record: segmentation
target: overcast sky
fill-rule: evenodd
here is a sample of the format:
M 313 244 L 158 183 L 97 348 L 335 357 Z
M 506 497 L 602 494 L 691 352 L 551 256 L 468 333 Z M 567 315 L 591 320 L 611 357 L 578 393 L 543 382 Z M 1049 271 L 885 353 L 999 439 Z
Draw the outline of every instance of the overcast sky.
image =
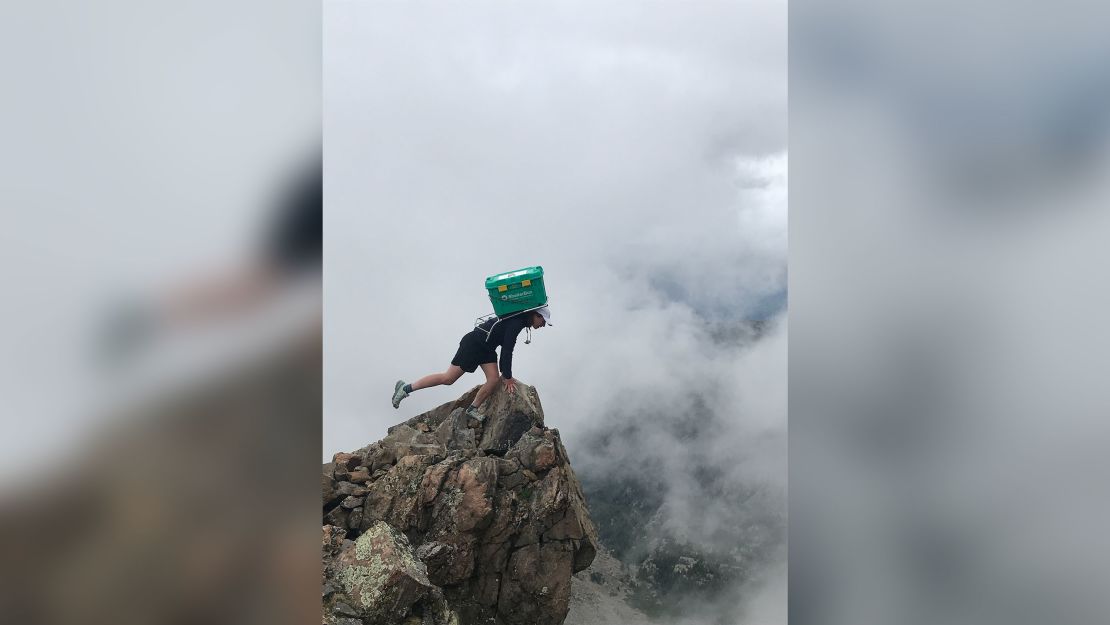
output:
M 325 3 L 325 387 L 323 456 L 356 448 L 384 436 L 386 427 L 455 398 L 482 380 L 479 374 L 465 376 L 454 386 L 421 391 L 394 410 L 389 403 L 394 381 L 444 370 L 475 318 L 491 310 L 482 283 L 487 275 L 531 265 L 544 266 L 554 325 L 535 332 L 532 344 L 518 346 L 513 368 L 520 380 L 538 387 L 551 426 L 561 427 L 573 452 L 575 425 L 597 419 L 602 400 L 622 391 L 673 388 L 721 374 L 700 323 L 774 317 L 786 307 L 786 9 L 780 2 L 627 4 L 537 6 L 330 2 Z

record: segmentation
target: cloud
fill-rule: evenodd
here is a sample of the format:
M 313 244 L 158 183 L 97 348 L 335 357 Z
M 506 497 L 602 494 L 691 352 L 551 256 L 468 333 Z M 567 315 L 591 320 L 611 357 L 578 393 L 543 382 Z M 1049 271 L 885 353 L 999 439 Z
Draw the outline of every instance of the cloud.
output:
M 803 2 L 790 8 L 807 26 L 792 57 L 791 123 L 795 180 L 805 180 L 792 205 L 791 501 L 791 561 L 802 582 L 790 581 L 798 622 L 966 622 L 989 623 L 1090 622 L 1106 612 L 1106 594 L 1093 580 L 1105 579 L 1107 552 L 1099 547 L 1110 510 L 1097 494 L 1106 480 L 1105 360 L 1105 241 L 1108 233 L 1106 39 L 1098 30 L 1106 9 L 1077 3 L 1018 9 L 997 3 L 894 5 L 875 3 L 831 21 L 818 19 L 831 6 Z

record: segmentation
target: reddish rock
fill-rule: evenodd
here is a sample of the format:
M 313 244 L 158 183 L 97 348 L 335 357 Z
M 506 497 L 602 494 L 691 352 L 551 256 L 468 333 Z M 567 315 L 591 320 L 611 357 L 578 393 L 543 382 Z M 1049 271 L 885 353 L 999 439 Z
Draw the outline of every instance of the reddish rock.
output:
M 448 462 L 442 462 L 435 465 L 425 472 L 422 479 L 420 489 L 420 502 L 423 504 L 431 503 L 439 493 L 446 477 L 452 468 L 452 464 Z
M 322 502 L 325 507 L 334 501 L 338 498 L 337 485 L 333 477 L 334 467 L 333 463 L 324 464 L 324 470 L 322 474 Z
M 348 455 L 364 459 L 365 465 L 350 466 L 351 459 L 337 453 L 334 474 L 347 473 L 333 488 L 335 498 L 324 522 L 351 529 L 343 551 L 347 559 L 325 556 L 325 584 L 337 590 L 324 598 L 325 623 L 339 625 L 346 618 L 366 623 L 401 625 L 421 614 L 422 625 L 474 625 L 495 622 L 505 625 L 559 625 L 567 613 L 571 574 L 588 566 L 596 554 L 597 536 L 583 495 L 556 430 L 545 429 L 536 390 L 521 383 L 512 397 L 499 388 L 482 408 L 487 420 L 477 429 L 468 429 L 463 409 L 472 401 L 476 388 L 451 403 L 390 428 L 387 438 Z M 424 577 L 408 574 L 374 576 L 371 584 L 342 585 L 339 574 L 353 565 L 349 551 L 360 541 L 369 546 L 385 540 L 382 554 L 409 553 L 423 568 Z M 385 611 L 367 608 L 361 598 L 378 596 L 393 592 L 393 607 Z M 395 557 L 373 555 L 377 564 L 393 572 Z M 385 539 L 382 526 L 413 543 L 398 548 L 399 539 Z
M 383 520 L 403 531 L 423 526 L 423 495 L 421 488 L 425 471 L 433 458 L 429 456 L 408 456 L 403 458 L 385 475 L 372 483 L 365 499 L 363 523 L 364 529 L 376 521 Z
M 525 546 L 513 552 L 509 559 L 508 568 L 501 581 L 497 606 L 498 613 L 504 623 L 511 625 L 562 625 L 569 609 L 573 554 L 569 547 L 561 543 L 545 543 Z
M 349 496 L 362 497 L 366 495 L 369 489 L 364 486 L 360 486 L 350 482 L 340 482 L 336 489 L 336 494 L 345 497 Z
M 475 458 L 462 464 L 451 482 L 451 486 L 461 491 L 462 495 L 450 513 L 453 515 L 456 528 L 461 532 L 467 532 L 486 526 L 493 513 L 492 497 L 496 484 L 496 462 L 489 458 Z
M 555 466 L 557 459 L 555 448 L 552 443 L 543 443 L 533 449 L 530 467 L 532 470 L 538 473 L 546 471 Z
M 509 459 L 498 458 L 497 462 L 498 470 L 498 475 L 501 476 L 509 475 L 520 470 L 520 464 L 514 459 L 509 458 Z
M 476 555 L 474 541 L 463 537 L 444 538 L 452 542 L 439 542 L 425 543 L 417 552 L 418 556 L 427 564 L 430 579 L 439 586 L 457 585 L 465 581 L 473 575 L 475 568 L 475 559 Z
M 359 528 L 362 522 L 363 514 L 363 509 L 360 507 L 355 507 L 350 513 L 347 524 L 348 528 L 355 530 Z
M 330 525 L 343 528 L 348 526 L 348 519 L 350 514 L 350 510 L 337 506 L 324 515 L 323 521 L 325 525 Z
M 354 454 L 344 453 L 336 453 L 333 457 L 333 462 L 336 467 L 342 467 L 350 471 L 362 464 L 362 458 Z
M 322 540 L 323 550 L 325 554 L 338 554 L 342 547 L 347 534 L 346 530 L 342 528 L 330 525 L 324 525 L 322 528 L 323 539 Z

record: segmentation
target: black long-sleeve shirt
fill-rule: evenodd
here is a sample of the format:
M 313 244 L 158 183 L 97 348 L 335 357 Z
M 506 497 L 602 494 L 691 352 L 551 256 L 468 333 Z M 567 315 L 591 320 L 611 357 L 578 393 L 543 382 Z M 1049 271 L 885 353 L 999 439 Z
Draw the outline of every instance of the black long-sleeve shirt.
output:
M 512 357 L 517 338 L 521 331 L 530 325 L 532 313 L 526 313 L 503 319 L 492 319 L 483 323 L 473 331 L 482 342 L 492 349 L 501 346 L 500 363 L 500 372 L 504 378 L 512 378 Z

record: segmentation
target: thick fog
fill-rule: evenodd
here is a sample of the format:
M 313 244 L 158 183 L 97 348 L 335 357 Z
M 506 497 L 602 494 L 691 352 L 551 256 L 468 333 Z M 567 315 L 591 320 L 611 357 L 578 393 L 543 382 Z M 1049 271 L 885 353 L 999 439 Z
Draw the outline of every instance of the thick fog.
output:
M 793 181 L 805 180 L 791 194 L 791 618 L 801 623 L 1088 623 L 1106 614 L 1104 528 L 1106 524 L 1106 339 L 1107 141 L 1108 95 L 1104 6 L 1080 2 L 1016 7 L 1007 3 L 801 3 L 791 5 L 791 160 Z

